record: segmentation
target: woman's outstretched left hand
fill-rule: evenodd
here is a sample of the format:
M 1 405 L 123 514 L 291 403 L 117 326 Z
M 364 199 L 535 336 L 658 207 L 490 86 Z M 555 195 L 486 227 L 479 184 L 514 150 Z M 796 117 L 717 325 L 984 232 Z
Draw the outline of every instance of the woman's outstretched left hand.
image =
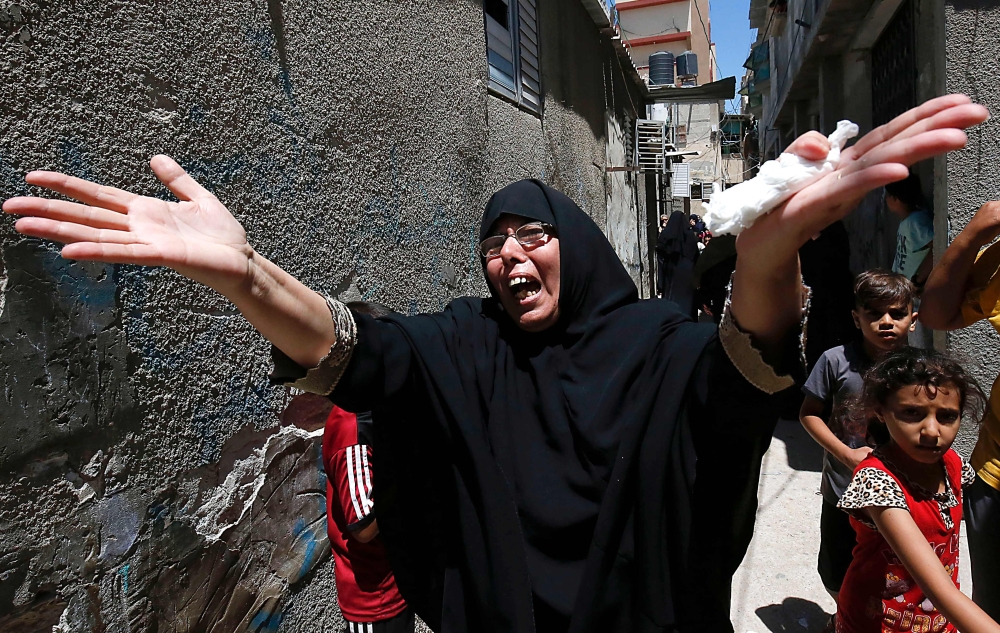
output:
M 738 260 L 733 284 L 732 313 L 735 320 L 765 348 L 780 345 L 791 328 L 799 322 L 802 306 L 797 250 L 814 235 L 847 215 L 870 191 L 907 177 L 909 167 L 917 162 L 963 148 L 968 140 L 963 129 L 982 123 L 990 117 L 988 111 L 964 95 L 949 95 L 928 101 L 867 134 L 854 145 L 844 150 L 837 169 L 793 196 L 784 204 L 741 233 L 737 241 Z M 817 132 L 809 132 L 796 140 L 786 151 L 810 160 L 824 159 L 830 148 L 828 140 Z

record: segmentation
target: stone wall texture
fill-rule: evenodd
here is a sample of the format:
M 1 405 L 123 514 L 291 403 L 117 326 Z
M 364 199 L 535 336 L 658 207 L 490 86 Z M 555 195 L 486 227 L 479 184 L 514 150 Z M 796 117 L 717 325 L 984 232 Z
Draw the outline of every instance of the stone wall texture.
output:
M 946 43 L 947 91 L 965 93 L 991 110 L 993 119 L 969 132 L 967 149 L 949 155 L 947 165 L 949 240 L 960 232 L 983 203 L 1000 198 L 1000 136 L 1000 96 L 995 79 L 1000 73 L 1000 50 L 996 48 L 997 35 L 1000 31 L 1000 3 L 996 0 L 947 0 L 945 4 L 946 24 Z M 1000 337 L 988 323 L 982 322 L 972 327 L 948 333 L 947 340 L 948 350 L 972 370 L 985 388 L 989 389 L 1000 371 Z M 962 453 L 970 451 L 976 437 L 973 429 L 967 429 L 957 442 Z
M 539 118 L 489 94 L 481 1 L 381 0 L 347 4 L 330 0 L 21 0 L 0 2 L 0 199 L 31 192 L 22 179 L 31 169 L 52 169 L 155 196 L 170 196 L 147 169 L 152 154 L 170 154 L 235 213 L 256 249 L 313 287 L 344 298 L 379 301 L 405 313 L 441 309 L 453 297 L 485 291 L 476 249 L 480 212 L 493 190 L 518 179 L 535 176 L 566 192 L 608 232 L 640 287 L 649 287 L 642 192 L 631 174 L 610 183 L 604 168 L 629 148 L 621 139 L 608 151 L 609 131 L 629 130 L 638 101 L 609 45 L 577 0 L 539 0 L 545 111 Z M 268 385 L 269 347 L 224 299 L 168 270 L 69 262 L 51 244 L 16 236 L 6 215 L 0 229 L 0 631 L 331 631 L 339 619 L 326 537 L 318 438 L 327 405 Z

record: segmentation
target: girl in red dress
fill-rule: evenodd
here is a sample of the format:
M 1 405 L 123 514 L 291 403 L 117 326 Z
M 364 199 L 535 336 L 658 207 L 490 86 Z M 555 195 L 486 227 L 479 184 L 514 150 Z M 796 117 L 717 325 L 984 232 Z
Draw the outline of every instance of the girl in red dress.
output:
M 866 373 L 861 406 L 869 417 L 869 438 L 878 448 L 859 465 L 839 505 L 850 513 L 858 542 L 840 594 L 836 623 L 837 633 L 937 632 L 1000 633 L 1000 627 L 958 589 L 959 528 L 962 516 L 961 488 L 974 481 L 975 473 L 950 447 L 959 429 L 962 416 L 984 400 L 974 380 L 958 364 L 930 350 L 905 348 L 888 355 Z

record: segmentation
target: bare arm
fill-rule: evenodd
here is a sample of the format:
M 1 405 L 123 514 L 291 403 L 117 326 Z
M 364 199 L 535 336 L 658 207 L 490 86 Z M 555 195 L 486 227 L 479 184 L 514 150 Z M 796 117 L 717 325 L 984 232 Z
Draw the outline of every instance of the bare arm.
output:
M 752 335 L 765 352 L 779 352 L 789 333 L 799 323 L 803 301 L 797 251 L 810 237 L 848 214 L 868 192 L 908 176 L 908 166 L 925 159 L 964 147 L 967 137 L 962 130 L 988 119 L 987 109 L 973 104 L 963 95 L 947 95 L 927 102 L 866 135 L 857 143 L 844 151 L 838 169 L 796 194 L 781 207 L 761 218 L 738 237 L 737 248 L 739 255 L 733 284 L 732 315 L 742 328 Z M 829 150 L 828 140 L 814 131 L 796 140 L 787 151 L 809 159 L 823 159 Z
M 873 450 L 867 447 L 852 449 L 842 442 L 832 431 L 824 420 L 820 417 L 825 407 L 823 402 L 810 396 L 806 396 L 800 409 L 800 422 L 813 439 L 838 460 L 853 469 Z
M 349 531 L 348 533 L 350 537 L 362 543 L 367 543 L 374 539 L 379 533 L 377 522 L 377 520 L 373 520 L 368 526 L 356 531 Z
M 872 508 L 865 508 L 883 536 L 927 597 L 962 633 L 1000 633 L 1000 626 L 957 588 L 908 512 L 898 508 Z
M 929 327 L 938 330 L 955 330 L 964 326 L 961 307 L 968 288 L 969 278 L 980 249 L 988 244 L 1000 234 L 1000 202 L 989 202 L 979 209 L 971 221 L 954 240 L 930 274 L 924 290 L 919 319 Z

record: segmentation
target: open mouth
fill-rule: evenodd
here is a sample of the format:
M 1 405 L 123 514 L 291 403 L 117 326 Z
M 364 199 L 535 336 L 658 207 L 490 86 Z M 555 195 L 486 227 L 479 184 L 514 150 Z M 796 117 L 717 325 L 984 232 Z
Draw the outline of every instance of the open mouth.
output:
M 509 289 L 516 300 L 520 302 L 535 296 L 541 291 L 541 284 L 537 281 L 526 276 L 514 276 L 509 279 Z

